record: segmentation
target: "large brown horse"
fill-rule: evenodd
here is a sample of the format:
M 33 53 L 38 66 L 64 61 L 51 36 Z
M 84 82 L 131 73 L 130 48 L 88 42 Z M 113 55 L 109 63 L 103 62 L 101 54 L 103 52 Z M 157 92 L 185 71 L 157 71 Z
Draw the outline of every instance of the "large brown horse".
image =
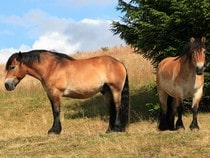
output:
M 39 80 L 44 88 L 51 103 L 54 121 L 52 127 L 47 133 L 51 133 L 60 134 L 62 129 L 60 119 L 60 103 L 62 97 L 66 97 L 82 99 L 91 97 L 100 92 L 103 94 L 105 101 L 109 107 L 110 120 L 107 132 L 115 131 L 120 132 L 125 131 L 129 123 L 129 92 L 127 71 L 124 65 L 117 60 L 109 56 L 101 56 L 87 59 L 77 60 L 64 54 L 45 50 L 35 50 L 22 53 L 21 52 L 13 54 L 8 60 L 6 64 L 6 71 L 5 86 L 8 91 L 14 90 L 18 83 L 27 75 L 29 75 Z
M 205 68 L 204 63 L 205 65 L 205 52 L 206 48 L 205 43 L 205 38 L 197 39 L 191 38 L 189 43 L 185 45 L 183 52 L 180 56 L 176 57 L 169 57 L 164 59 L 159 63 L 157 71 L 157 89 L 161 106 L 161 112 L 159 126 L 159 130 L 172 130 L 181 128 L 185 128 L 184 127 L 182 119 L 183 108 L 182 101 L 187 98 L 192 98 L 192 105 L 193 119 L 190 128 L 191 130 L 195 129 L 199 129 L 197 121 L 197 116 L 199 104 L 200 100 L 202 96 L 204 83 L 204 75 L 203 73 Z M 176 127 L 174 127 L 175 112 L 178 112 L 178 119 L 176 123 Z

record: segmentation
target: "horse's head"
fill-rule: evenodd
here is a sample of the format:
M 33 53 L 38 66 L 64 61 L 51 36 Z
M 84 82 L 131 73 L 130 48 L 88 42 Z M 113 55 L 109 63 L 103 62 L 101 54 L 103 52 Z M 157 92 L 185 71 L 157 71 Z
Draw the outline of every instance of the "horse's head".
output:
M 205 55 L 206 47 L 205 45 L 206 39 L 203 37 L 200 39 L 191 38 L 190 41 L 191 48 L 190 49 L 192 62 L 195 67 L 196 73 L 198 75 L 202 75 L 205 69 Z
M 16 53 L 11 56 L 8 60 L 6 64 L 6 69 L 5 67 L 6 72 L 5 83 L 5 88 L 10 91 L 15 89 L 16 85 L 24 78 L 26 74 L 25 66 L 22 62 L 21 64 L 21 53 L 19 52 L 20 53 Z

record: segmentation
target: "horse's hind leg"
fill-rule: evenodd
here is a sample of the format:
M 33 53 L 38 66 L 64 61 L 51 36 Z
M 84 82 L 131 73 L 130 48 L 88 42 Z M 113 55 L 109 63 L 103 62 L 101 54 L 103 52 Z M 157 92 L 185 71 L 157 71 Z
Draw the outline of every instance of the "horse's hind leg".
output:
M 176 106 L 177 108 L 176 103 L 176 99 L 170 96 L 168 96 L 167 101 L 167 105 L 168 109 L 167 112 L 168 126 L 169 130 L 173 130 L 175 129 L 174 127 L 174 123 L 176 111 Z
M 182 119 L 182 116 L 184 109 L 182 102 L 183 101 L 178 101 L 177 99 L 177 106 L 178 104 L 177 108 L 178 118 L 176 122 L 176 129 L 185 129 L 184 126 Z
M 164 130 L 168 130 L 169 128 L 168 121 L 168 117 L 167 115 L 168 111 L 167 113 L 168 109 L 167 104 L 168 94 L 166 92 L 159 89 L 158 88 L 158 92 L 160 104 L 160 117 L 158 129 L 162 131 Z
M 120 115 L 121 101 L 121 93 L 120 89 L 115 87 L 111 87 L 110 89 L 112 93 L 113 98 L 113 102 L 112 103 L 115 108 L 116 109 L 112 109 L 115 111 L 115 119 L 114 128 L 112 130 L 116 132 L 123 132 L 123 130 L 124 128 L 122 123 L 120 119 Z
M 125 127 L 123 127 L 127 124 L 123 125 L 123 123 L 121 121 L 121 117 L 123 114 L 121 113 L 120 115 L 121 103 L 121 95 L 122 91 L 120 89 L 113 86 L 104 85 L 102 94 L 104 94 L 105 101 L 108 105 L 109 107 L 109 111 L 110 117 L 109 126 L 107 132 L 111 132 L 112 131 L 117 132 L 121 132 L 125 131 Z
M 115 105 L 114 103 L 112 94 L 110 88 L 109 89 L 108 85 L 104 85 L 103 90 L 101 92 L 103 95 L 105 103 L 108 106 L 109 110 L 109 116 L 110 116 L 109 120 L 109 124 L 108 128 L 106 132 L 108 133 L 112 131 L 115 125 L 115 120 L 116 116 Z

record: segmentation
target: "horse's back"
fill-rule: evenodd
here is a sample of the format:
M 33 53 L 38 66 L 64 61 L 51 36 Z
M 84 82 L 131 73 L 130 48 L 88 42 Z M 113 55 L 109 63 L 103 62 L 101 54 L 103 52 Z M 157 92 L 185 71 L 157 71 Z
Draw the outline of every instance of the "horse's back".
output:
M 91 66 L 96 68 L 97 69 L 96 72 L 107 76 L 108 77 L 114 77 L 116 78 L 118 76 L 126 75 L 126 69 L 124 65 L 118 60 L 117 59 L 110 56 L 104 55 L 105 56 L 100 56 L 86 59 L 82 60 L 78 60 L 78 62 L 81 62 L 86 67 L 85 65 L 91 65 Z

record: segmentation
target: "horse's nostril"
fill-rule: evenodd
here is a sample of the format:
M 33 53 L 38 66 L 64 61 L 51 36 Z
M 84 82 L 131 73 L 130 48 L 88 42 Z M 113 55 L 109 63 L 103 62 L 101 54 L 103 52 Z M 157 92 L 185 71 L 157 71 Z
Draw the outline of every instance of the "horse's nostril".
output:
M 5 87 L 8 91 L 9 89 L 9 84 L 7 83 L 5 83 Z

